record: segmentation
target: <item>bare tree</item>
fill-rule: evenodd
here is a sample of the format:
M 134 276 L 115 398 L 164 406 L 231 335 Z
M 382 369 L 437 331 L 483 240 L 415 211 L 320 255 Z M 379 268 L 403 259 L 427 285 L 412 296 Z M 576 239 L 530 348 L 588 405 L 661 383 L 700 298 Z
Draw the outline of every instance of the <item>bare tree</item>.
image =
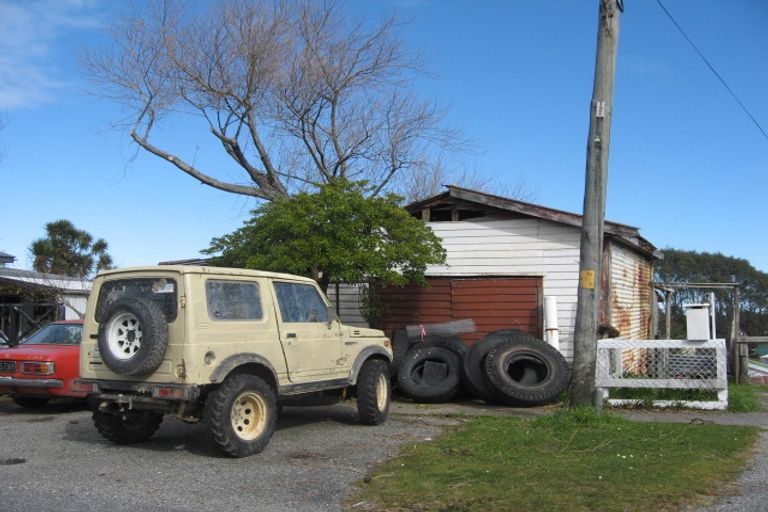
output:
M 514 181 L 510 181 L 486 174 L 475 168 L 465 168 L 457 169 L 446 165 L 442 156 L 429 162 L 430 168 L 405 173 L 398 182 L 395 192 L 404 198 L 407 204 L 428 198 L 445 191 L 445 186 L 452 184 L 466 188 L 494 194 L 522 201 L 529 201 L 534 199 L 536 194 L 521 176 Z
M 395 33 L 396 19 L 387 19 L 372 29 L 349 21 L 332 2 L 277 0 L 228 0 L 213 3 L 205 13 L 194 4 L 184 5 L 171 0 L 153 2 L 149 8 L 120 20 L 113 26 L 113 47 L 87 53 L 84 60 L 87 73 L 99 87 L 95 92 L 121 101 L 130 111 L 130 135 L 140 148 L 163 159 L 200 182 L 225 191 L 268 200 L 286 196 L 294 190 L 342 179 L 369 181 L 373 195 L 396 184 L 406 172 L 430 169 L 430 161 L 439 151 L 456 149 L 465 144 L 456 131 L 443 126 L 444 112 L 434 104 L 416 99 L 410 92 L 411 80 L 422 70 L 417 57 L 407 52 Z M 241 179 L 224 179 L 223 169 L 200 169 L 187 157 L 156 143 L 152 135 L 163 116 L 197 115 L 242 173 Z

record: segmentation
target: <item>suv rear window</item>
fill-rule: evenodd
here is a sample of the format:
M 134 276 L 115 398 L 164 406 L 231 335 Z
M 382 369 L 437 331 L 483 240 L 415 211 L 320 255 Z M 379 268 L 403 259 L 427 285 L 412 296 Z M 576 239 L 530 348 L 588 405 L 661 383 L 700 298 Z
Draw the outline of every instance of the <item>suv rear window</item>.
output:
M 259 320 L 263 318 L 263 313 L 259 287 L 257 283 L 230 281 L 208 280 L 206 284 L 206 292 L 208 313 L 210 318 L 216 320 Z
M 105 282 L 101 287 L 95 314 L 96 321 L 100 323 L 105 320 L 104 313 L 112 303 L 123 298 L 141 298 L 150 300 L 160 307 L 164 313 L 168 322 L 175 320 L 177 313 L 177 286 L 175 280 L 167 278 L 136 278 L 134 279 L 124 279 Z

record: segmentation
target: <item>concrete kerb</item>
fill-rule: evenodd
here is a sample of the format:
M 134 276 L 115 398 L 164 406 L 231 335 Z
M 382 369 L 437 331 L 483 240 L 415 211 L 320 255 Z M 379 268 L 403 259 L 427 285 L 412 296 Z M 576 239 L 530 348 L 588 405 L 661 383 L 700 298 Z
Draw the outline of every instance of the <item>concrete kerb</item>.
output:
M 718 411 L 668 410 L 626 410 L 616 409 L 615 412 L 632 421 L 668 423 L 707 423 L 723 425 L 732 425 L 753 426 L 768 430 L 768 412 L 735 413 Z M 768 393 L 758 393 L 764 409 L 768 411 Z
M 394 400 L 391 405 L 390 412 L 395 415 L 408 416 L 489 416 L 502 417 L 506 416 L 513 417 L 530 418 L 550 414 L 561 407 L 556 405 L 552 406 L 521 408 L 495 405 L 477 401 L 467 401 L 446 403 L 424 404 L 406 401 Z
M 554 413 L 563 406 L 556 404 L 541 407 L 519 408 L 489 404 L 479 401 L 468 401 L 433 404 L 422 404 L 401 400 L 394 400 L 391 406 L 391 413 L 398 415 L 433 416 L 503 416 L 527 418 L 536 417 Z M 606 411 L 622 416 L 632 421 L 667 423 L 689 423 L 754 426 L 768 429 L 768 412 L 744 413 L 734 413 L 719 411 L 629 409 L 610 408 Z M 760 397 L 767 412 L 768 410 L 768 393 L 761 393 Z

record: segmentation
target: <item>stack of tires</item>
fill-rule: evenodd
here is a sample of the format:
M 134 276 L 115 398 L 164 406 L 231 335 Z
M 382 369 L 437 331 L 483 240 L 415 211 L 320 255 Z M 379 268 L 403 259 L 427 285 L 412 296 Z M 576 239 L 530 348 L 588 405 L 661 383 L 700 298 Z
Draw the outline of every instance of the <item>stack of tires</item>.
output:
M 449 401 L 464 391 L 476 398 L 492 403 L 499 403 L 516 406 L 542 405 L 556 399 L 567 388 L 570 378 L 570 371 L 564 358 L 556 349 L 531 335 L 515 329 L 505 329 L 488 334 L 469 348 L 457 335 L 431 336 L 415 340 L 409 339 L 405 331 L 395 331 L 393 338 L 394 359 L 393 364 L 397 385 L 403 394 L 415 401 L 432 403 Z

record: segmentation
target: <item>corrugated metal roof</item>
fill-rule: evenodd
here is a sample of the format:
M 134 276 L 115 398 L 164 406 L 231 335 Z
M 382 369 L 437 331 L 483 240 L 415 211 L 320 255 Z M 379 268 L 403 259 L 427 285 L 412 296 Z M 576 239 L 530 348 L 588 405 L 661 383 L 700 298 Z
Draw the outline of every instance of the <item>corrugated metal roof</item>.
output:
M 447 185 L 448 191 L 424 200 L 412 203 L 404 207 L 411 213 L 415 213 L 426 208 L 456 204 L 463 202 L 479 204 L 499 210 L 542 219 L 557 223 L 581 228 L 582 222 L 582 216 L 577 214 L 517 200 L 494 195 L 453 185 Z M 606 220 L 604 227 L 606 236 L 612 236 L 627 245 L 651 257 L 656 257 L 656 247 L 640 235 L 639 228 Z
M 4 281 L 48 288 L 54 288 L 70 292 L 87 294 L 92 286 L 90 281 L 73 277 L 54 274 L 49 274 L 26 270 L 2 267 L 0 267 L 0 281 Z

